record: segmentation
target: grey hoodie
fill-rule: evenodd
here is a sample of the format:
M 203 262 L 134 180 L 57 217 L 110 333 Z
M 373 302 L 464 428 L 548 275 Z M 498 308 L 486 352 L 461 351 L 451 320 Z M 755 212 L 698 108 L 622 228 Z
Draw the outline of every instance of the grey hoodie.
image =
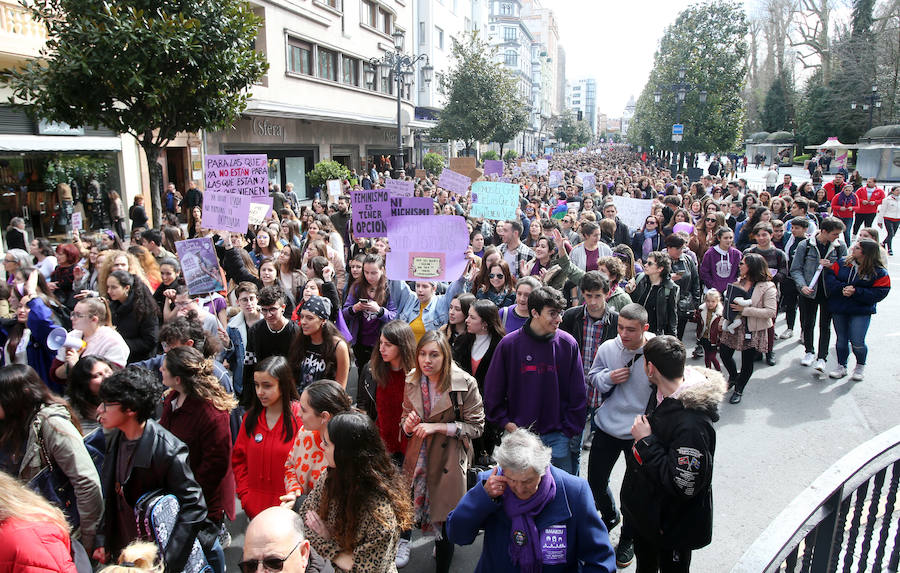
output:
M 618 335 L 615 339 L 604 342 L 598 349 L 588 376 L 590 382 L 599 393 L 603 394 L 616 387 L 614 391 L 603 402 L 594 415 L 595 424 L 606 434 L 622 440 L 632 440 L 631 429 L 635 417 L 644 413 L 652 392 L 652 388 L 644 370 L 643 346 L 636 351 L 627 350 Z M 641 354 L 630 366 L 631 374 L 628 380 L 618 385 L 613 384 L 610 379 L 610 371 L 625 367 L 636 354 Z M 645 342 L 654 337 L 652 333 L 644 332 Z

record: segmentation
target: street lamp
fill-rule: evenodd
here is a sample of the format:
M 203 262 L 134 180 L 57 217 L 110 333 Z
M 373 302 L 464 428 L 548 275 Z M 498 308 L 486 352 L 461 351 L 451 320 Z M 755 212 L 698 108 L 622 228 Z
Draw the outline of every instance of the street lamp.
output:
M 671 84 L 663 84 L 663 87 L 675 94 L 676 108 L 676 124 L 681 124 L 681 108 L 689 92 L 693 91 L 696 87 L 684 82 L 686 71 L 685 67 L 681 66 L 678 70 L 678 82 Z M 682 137 L 682 134 L 672 134 L 673 145 L 673 173 L 677 171 L 680 165 L 678 157 L 678 144 Z M 704 88 L 698 91 L 698 100 L 701 105 L 705 105 L 708 97 L 708 93 Z M 655 104 L 660 103 L 663 94 L 658 88 L 653 95 Z
M 392 34 L 395 51 L 385 53 L 383 57 L 369 59 L 369 68 L 365 70 L 366 83 L 376 90 L 376 69 L 382 81 L 389 80 L 395 81 L 395 87 L 397 107 L 397 164 L 395 171 L 403 169 L 403 160 L 404 156 L 402 143 L 401 104 L 404 88 L 411 93 L 412 82 L 411 77 L 415 70 L 415 65 L 422 60 L 425 64 L 422 68 L 423 80 L 426 85 L 431 84 L 433 69 L 426 54 L 411 56 L 403 53 L 405 38 L 404 32 L 397 28 Z
M 874 108 L 881 108 L 881 104 L 882 100 L 881 96 L 877 93 L 878 89 L 877 85 L 873 85 L 871 89 L 872 93 L 864 98 L 863 99 L 862 109 L 869 112 L 868 129 L 872 129 L 873 119 L 873 114 Z M 851 101 L 851 109 L 855 110 L 858 105 L 856 101 Z

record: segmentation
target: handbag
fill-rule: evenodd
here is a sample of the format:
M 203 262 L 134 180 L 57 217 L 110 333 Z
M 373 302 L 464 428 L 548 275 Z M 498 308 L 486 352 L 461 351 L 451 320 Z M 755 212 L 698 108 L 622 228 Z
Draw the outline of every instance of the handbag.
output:
M 80 524 L 80 516 L 78 512 L 75 490 L 68 477 L 58 466 L 54 465 L 45 448 L 42 434 L 43 425 L 37 431 L 39 451 L 47 465 L 28 482 L 28 487 L 61 509 L 64 513 L 72 529 L 77 529 Z M 102 428 L 98 428 L 84 437 L 84 444 L 99 474 L 101 470 L 105 456 L 105 437 Z
M 467 490 L 471 489 L 479 483 L 479 474 L 484 471 L 490 470 L 491 468 L 474 464 L 475 463 L 470 462 L 467 467 L 466 472 L 466 486 Z M 458 396 L 459 392 L 450 392 L 450 396 L 454 411 L 454 416 L 456 421 L 460 421 L 462 419 L 460 409 L 459 400 Z
M 160 554 L 164 556 L 180 512 L 180 504 L 175 495 L 166 493 L 162 490 L 154 490 L 142 495 L 133 506 L 139 537 L 151 540 L 156 543 L 159 548 Z M 188 560 L 183 569 L 184 573 L 212 573 L 212 569 L 208 562 L 198 539 L 195 536 Z

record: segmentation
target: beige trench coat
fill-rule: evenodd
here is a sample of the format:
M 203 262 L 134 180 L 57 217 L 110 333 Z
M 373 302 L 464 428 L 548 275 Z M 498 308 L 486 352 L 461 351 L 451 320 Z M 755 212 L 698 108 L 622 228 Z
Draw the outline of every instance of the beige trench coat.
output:
M 434 523 L 444 522 L 466 492 L 466 472 L 473 457 L 472 440 L 483 433 L 485 420 L 483 402 L 475 379 L 454 364 L 452 369 L 450 391 L 439 396 L 428 418 L 424 416 L 422 395 L 419 383 L 419 374 L 415 372 L 408 377 L 406 382 L 400 431 L 406 418 L 413 409 L 425 423 L 442 423 L 457 422 L 461 429 L 459 436 L 448 436 L 444 433 L 435 433 L 427 438 L 426 453 L 427 476 L 426 480 L 430 501 L 430 520 Z M 422 441 L 412 436 L 408 443 L 404 466 L 404 473 L 411 479 Z M 457 392 L 461 420 L 455 420 L 453 404 L 450 397 L 451 392 Z

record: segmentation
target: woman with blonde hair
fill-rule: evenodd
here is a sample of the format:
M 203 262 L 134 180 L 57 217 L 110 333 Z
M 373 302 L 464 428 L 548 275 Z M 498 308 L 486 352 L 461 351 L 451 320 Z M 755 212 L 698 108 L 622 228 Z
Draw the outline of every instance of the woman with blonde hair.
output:
M 168 389 L 165 394 L 160 424 L 188 446 L 190 467 L 206 501 L 208 518 L 223 530 L 225 516 L 232 521 L 235 516 L 235 481 L 231 465 L 232 447 L 230 424 L 230 413 L 237 405 L 235 398 L 223 388 L 214 375 L 212 361 L 205 358 L 198 349 L 188 346 L 179 346 L 168 350 L 161 369 L 163 383 Z
M 99 262 L 97 289 L 102 297 L 107 297 L 107 280 L 111 272 L 115 270 L 123 270 L 136 276 L 148 289 L 151 295 L 155 289 L 151 288 L 150 283 L 146 275 L 140 262 L 136 256 L 126 251 L 114 249 L 110 249 L 102 252 Z
M 78 573 L 72 558 L 69 527 L 61 510 L 49 504 L 43 497 L 24 486 L 13 477 L 0 471 L 0 537 L 3 541 L 0 545 L 0 562 L 7 571 L 53 571 L 65 573 Z
M 118 367 L 123 367 L 127 364 L 130 351 L 128 344 L 118 332 L 112 328 L 110 307 L 104 298 L 86 298 L 77 303 L 71 316 L 73 329 L 70 334 L 86 342 L 81 349 L 61 347 L 51 367 L 51 379 L 58 381 L 66 381 L 72 368 L 82 356 L 97 355 L 107 359 Z

